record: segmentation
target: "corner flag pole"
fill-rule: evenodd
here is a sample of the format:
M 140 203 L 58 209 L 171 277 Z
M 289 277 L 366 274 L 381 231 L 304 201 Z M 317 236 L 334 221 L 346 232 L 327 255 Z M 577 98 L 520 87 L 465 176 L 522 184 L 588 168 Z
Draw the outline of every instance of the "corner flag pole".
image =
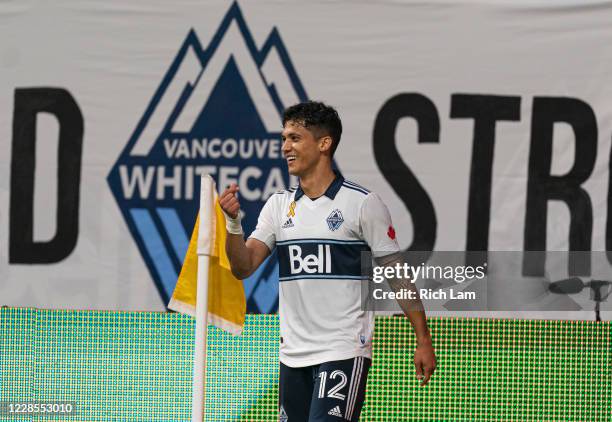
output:
M 214 248 L 215 218 L 215 188 L 213 179 L 208 175 L 201 175 L 201 182 L 199 216 L 200 223 L 199 228 L 197 249 L 198 261 L 196 307 L 196 319 L 192 395 L 192 422 L 202 422 L 204 416 L 205 402 L 207 337 L 208 291 L 209 260 Z

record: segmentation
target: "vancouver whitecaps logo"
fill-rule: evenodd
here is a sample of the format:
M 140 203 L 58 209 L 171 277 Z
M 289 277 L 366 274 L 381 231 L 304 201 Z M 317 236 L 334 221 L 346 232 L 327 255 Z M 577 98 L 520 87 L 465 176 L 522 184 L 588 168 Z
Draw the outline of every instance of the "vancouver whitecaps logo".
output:
M 334 209 L 326 219 L 328 226 L 331 231 L 335 231 L 340 228 L 340 227 L 344 221 L 341 211 L 337 209 Z
M 168 303 L 181 267 L 197 212 L 200 173 L 208 173 L 215 177 L 219 191 L 234 181 L 239 184 L 241 201 L 245 215 L 243 226 L 247 234 L 254 229 L 260 209 L 271 194 L 296 182 L 289 177 L 281 152 L 281 117 L 283 108 L 308 99 L 277 30 L 273 28 L 261 48 L 257 47 L 238 5 L 234 2 L 207 47 L 203 48 L 194 30 L 190 31 L 167 71 L 119 158 L 108 176 L 108 182 L 164 302 Z M 278 305 L 278 270 L 275 258 L 270 260 L 244 283 L 250 312 L 274 312 Z

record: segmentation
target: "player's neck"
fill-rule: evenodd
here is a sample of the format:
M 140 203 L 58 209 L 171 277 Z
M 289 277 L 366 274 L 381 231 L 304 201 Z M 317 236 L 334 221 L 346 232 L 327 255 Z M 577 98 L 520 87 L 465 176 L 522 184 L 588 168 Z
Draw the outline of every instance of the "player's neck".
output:
M 300 186 L 306 196 L 310 198 L 317 198 L 323 195 L 334 180 L 336 176 L 331 167 L 332 166 L 326 166 L 316 170 L 300 177 Z

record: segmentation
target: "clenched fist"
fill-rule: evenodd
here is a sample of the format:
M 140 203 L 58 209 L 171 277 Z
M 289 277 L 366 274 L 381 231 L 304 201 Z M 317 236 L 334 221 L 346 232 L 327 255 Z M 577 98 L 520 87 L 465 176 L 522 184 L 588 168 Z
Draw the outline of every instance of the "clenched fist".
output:
M 237 184 L 233 183 L 220 195 L 219 199 L 219 203 L 222 209 L 227 215 L 233 219 L 235 219 L 238 217 L 240 210 L 240 205 L 237 197 L 237 193 L 239 189 Z

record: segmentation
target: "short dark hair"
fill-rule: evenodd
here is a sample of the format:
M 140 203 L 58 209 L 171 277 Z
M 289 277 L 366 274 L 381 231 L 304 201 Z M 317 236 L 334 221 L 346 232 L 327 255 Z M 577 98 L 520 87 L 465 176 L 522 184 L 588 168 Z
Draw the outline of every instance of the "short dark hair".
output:
M 284 127 L 288 121 L 293 121 L 298 123 L 310 130 L 317 129 L 325 133 L 320 136 L 329 135 L 332 140 L 331 154 L 333 155 L 340 141 L 342 130 L 342 126 L 340 118 L 336 110 L 332 107 L 321 102 L 309 101 L 294 105 L 286 109 L 283 114 L 283 118 L 282 122 Z

